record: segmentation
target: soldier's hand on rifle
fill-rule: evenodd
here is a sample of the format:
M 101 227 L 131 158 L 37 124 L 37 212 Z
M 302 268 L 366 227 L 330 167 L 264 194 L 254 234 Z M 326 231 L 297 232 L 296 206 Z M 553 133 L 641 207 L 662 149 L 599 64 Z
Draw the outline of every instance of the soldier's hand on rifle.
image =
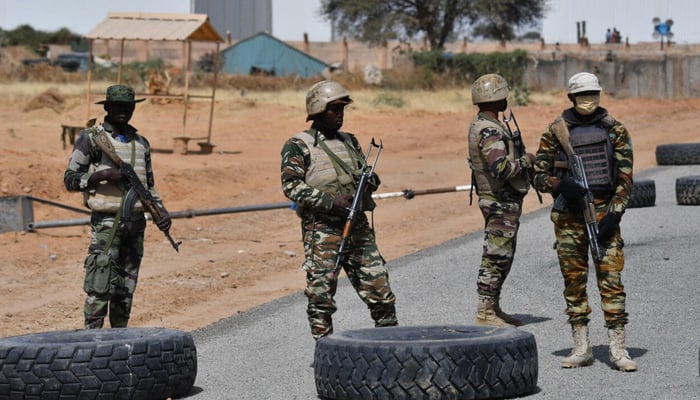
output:
M 334 199 L 333 203 L 332 212 L 337 215 L 345 217 L 349 214 L 349 210 L 352 206 L 353 196 L 349 194 L 345 194 L 339 196 Z
M 531 179 L 534 175 L 534 167 L 536 159 L 535 155 L 531 153 L 526 153 L 520 160 L 520 165 L 522 170 L 523 168 L 523 172 L 527 172 Z
M 599 224 L 598 242 L 606 248 L 609 242 L 615 234 L 618 228 L 621 219 L 621 215 L 617 213 L 612 212 L 608 212 L 601 220 Z
M 531 153 L 526 153 L 526 155 L 530 161 L 531 167 L 535 167 L 534 166 L 536 162 L 536 155 Z
M 162 231 L 164 232 L 169 230 L 172 224 L 171 218 L 169 214 L 165 213 L 160 220 L 156 222 L 157 227 Z
M 93 187 L 97 186 L 101 182 L 105 181 L 110 182 L 117 182 L 121 181 L 123 176 L 120 170 L 116 168 L 107 168 L 109 169 L 100 170 L 93 173 L 90 177 L 88 181 L 88 186 Z
M 583 198 L 585 194 L 585 189 L 572 180 L 566 179 L 561 179 L 554 190 L 563 196 L 566 201 L 566 206 L 573 212 L 581 212 L 583 209 Z

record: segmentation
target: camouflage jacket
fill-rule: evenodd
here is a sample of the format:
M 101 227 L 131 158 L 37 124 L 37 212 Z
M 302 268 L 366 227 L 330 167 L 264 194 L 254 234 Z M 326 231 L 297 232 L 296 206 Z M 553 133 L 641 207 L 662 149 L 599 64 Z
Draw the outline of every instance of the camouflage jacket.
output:
M 76 142 L 67 168 L 64 173 L 64 184 L 67 190 L 84 192 L 90 190 L 87 186 L 88 180 L 93 172 L 99 165 L 102 160 L 102 151 L 94 142 L 90 136 L 99 126 L 83 130 Z M 136 128 L 128 124 L 126 132 L 117 132 L 109 122 L 105 121 L 101 126 L 107 134 L 109 134 L 116 139 L 121 134 L 124 142 L 129 142 L 132 140 L 137 140 L 143 144 L 146 150 L 144 156 L 145 162 L 146 185 L 155 198 L 159 200 L 157 193 L 154 188 L 154 178 L 151 159 L 150 145 L 146 138 L 138 134 Z
M 514 146 L 512 137 L 501 122 L 480 111 L 471 123 L 468 135 L 469 149 L 469 164 L 474 173 L 479 195 L 495 201 L 500 197 L 499 192 L 526 193 L 529 187 L 523 175 L 526 170 L 531 167 L 530 160 L 526 155 L 518 153 Z
M 624 213 L 628 205 L 633 183 L 633 150 L 631 138 L 629 133 L 622 123 L 616 121 L 608 129 L 609 138 L 612 144 L 618 171 L 615 192 L 609 200 L 608 209 L 611 212 Z M 554 194 L 552 184 L 557 179 L 553 174 L 555 161 L 558 153 L 562 151 L 562 147 L 551 128 L 551 123 L 542 134 L 536 156 L 534 184 L 539 191 Z M 600 120 L 608 115 L 604 108 L 599 107 L 595 114 L 588 119 L 593 122 Z M 570 125 L 573 121 L 572 116 L 576 114 L 570 108 L 561 115 Z M 596 198 L 596 203 L 607 201 L 607 199 Z
M 286 197 L 297 204 L 297 208 L 330 215 L 333 206 L 333 202 L 335 195 L 322 191 L 308 184 L 305 179 L 308 170 L 311 162 L 307 145 L 303 140 L 297 137 L 292 137 L 286 141 L 281 150 L 281 177 L 282 189 Z M 355 136 L 348 133 L 344 134 L 350 138 L 350 145 L 361 154 L 363 153 Z

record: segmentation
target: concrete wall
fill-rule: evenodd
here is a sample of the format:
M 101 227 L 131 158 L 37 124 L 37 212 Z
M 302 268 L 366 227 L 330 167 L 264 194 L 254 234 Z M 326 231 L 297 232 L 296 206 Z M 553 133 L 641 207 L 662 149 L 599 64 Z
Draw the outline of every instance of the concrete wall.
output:
M 578 72 L 589 71 L 598 75 L 605 91 L 623 97 L 681 98 L 700 96 L 700 45 L 673 46 L 662 51 L 656 42 L 637 45 L 593 45 L 586 47 L 575 45 L 546 45 L 542 43 L 508 43 L 505 48 L 496 43 L 486 42 L 473 43 L 457 42 L 447 45 L 446 52 L 465 53 L 525 50 L 530 54 L 526 77 L 529 86 L 532 90 L 543 91 L 565 90 L 568 77 Z M 425 50 L 424 43 L 405 43 L 391 42 L 384 46 L 371 46 L 357 42 L 316 42 L 288 41 L 286 43 L 327 63 L 343 65 L 349 72 L 360 72 L 370 64 L 382 69 L 388 69 L 410 65 L 409 52 Z M 184 47 L 181 42 L 125 42 L 125 62 L 160 58 L 172 66 L 181 67 Z M 109 55 L 112 60 L 118 61 L 121 43 L 117 41 L 94 41 L 94 55 L 101 57 Z M 192 48 L 192 61 L 193 65 L 205 53 L 216 49 L 213 43 L 194 42 Z M 222 44 L 222 50 L 228 45 Z
M 628 57 L 618 57 L 614 55 L 607 55 L 602 58 L 583 55 L 564 55 L 557 59 L 533 57 L 528 67 L 527 78 L 528 85 L 532 90 L 543 91 L 562 90 L 566 88 L 568 77 L 578 72 L 587 71 L 597 75 L 605 91 L 619 97 L 679 98 L 700 96 L 700 54 L 678 55 L 659 54 L 650 56 Z

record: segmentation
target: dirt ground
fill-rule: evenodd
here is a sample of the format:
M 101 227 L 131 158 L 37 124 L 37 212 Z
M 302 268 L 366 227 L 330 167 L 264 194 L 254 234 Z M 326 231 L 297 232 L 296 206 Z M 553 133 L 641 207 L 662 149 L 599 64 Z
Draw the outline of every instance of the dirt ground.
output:
M 299 268 L 303 258 L 298 217 L 289 209 L 269 210 L 174 219 L 171 234 L 182 243 L 177 254 L 159 231 L 149 223 L 145 251 L 130 326 L 159 326 L 190 331 L 304 288 L 304 274 Z M 173 153 L 173 138 L 181 133 L 182 105 L 139 103 L 132 123 L 151 140 L 157 186 L 170 212 L 260 205 L 285 202 L 279 183 L 279 151 L 285 139 L 305 128 L 302 92 L 297 105 L 252 102 L 239 97 L 217 101 L 214 115 L 213 154 L 200 154 L 194 140 L 187 155 Z M 83 263 L 89 238 L 87 225 L 0 234 L 0 336 L 82 328 Z M 377 167 L 383 183 L 379 193 L 452 187 L 471 183 L 466 162 L 466 127 L 475 110 L 470 104 L 461 112 L 435 112 L 409 109 L 377 108 L 357 101 L 346 114 L 345 130 L 356 134 L 364 146 L 372 137 L 382 140 L 385 147 Z M 31 96 L 0 98 L 0 196 L 29 195 L 81 208 L 81 195 L 64 190 L 62 178 L 72 147 L 62 148 L 59 126 L 85 120 L 81 97 L 68 97 L 65 107 L 29 107 Z M 388 261 L 481 229 L 482 221 L 476 205 L 470 206 L 468 192 L 458 192 L 379 200 L 374 219 L 380 249 Z M 635 173 L 655 165 L 655 145 L 698 141 L 700 99 L 667 100 L 619 99 L 603 96 L 603 105 L 630 129 L 635 147 Z M 514 108 L 527 146 L 534 153 L 543 127 L 568 105 L 564 93 L 556 93 L 548 101 Z M 34 202 L 34 221 L 47 221 L 86 218 L 85 215 Z M 193 123 L 205 127 L 208 104 L 194 103 L 191 112 Z M 539 205 L 533 192 L 527 195 L 525 213 L 550 205 L 552 201 L 545 196 L 545 205 Z M 477 253 L 464 262 L 480 262 Z M 397 295 L 399 311 L 403 300 L 400 291 Z M 93 106 L 95 116 L 103 115 Z

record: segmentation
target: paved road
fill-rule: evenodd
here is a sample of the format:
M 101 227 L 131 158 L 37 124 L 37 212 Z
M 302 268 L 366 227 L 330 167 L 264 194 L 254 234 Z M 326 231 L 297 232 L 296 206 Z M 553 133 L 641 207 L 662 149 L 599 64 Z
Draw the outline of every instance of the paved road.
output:
M 528 322 L 521 329 L 533 333 L 537 340 L 539 363 L 538 391 L 527 399 L 610 399 L 614 398 L 655 399 L 700 399 L 699 353 L 700 339 L 700 308 L 698 230 L 700 206 L 677 206 L 675 198 L 675 179 L 681 176 L 700 175 L 700 166 L 656 167 L 639 175 L 635 179 L 654 179 L 656 184 L 656 206 L 629 209 L 622 223 L 627 261 L 623 276 L 628 298 L 628 351 L 639 364 L 639 372 L 627 373 L 612 370 L 607 358 L 607 340 L 598 293 L 593 276 L 589 281 L 589 295 L 592 307 L 591 338 L 595 362 L 591 367 L 568 370 L 559 368 L 559 360 L 568 354 L 572 345 L 562 295 L 563 284 L 552 246 L 554 239 L 548 210 L 541 210 L 524 217 L 514 267 L 505 285 L 502 302 L 503 308 Z M 190 399 L 225 400 L 308 400 L 317 398 L 311 364 L 314 348 L 305 317 L 305 299 L 302 293 L 297 293 L 193 332 L 198 351 L 198 377 Z M 393 261 L 388 264 L 393 287 L 397 295 L 399 319 L 402 325 L 470 324 L 475 313 L 475 281 L 481 249 L 482 233 L 474 233 Z M 370 327 L 372 323 L 366 308 L 344 279 L 339 286 L 337 298 L 339 310 L 335 316 L 335 331 Z

